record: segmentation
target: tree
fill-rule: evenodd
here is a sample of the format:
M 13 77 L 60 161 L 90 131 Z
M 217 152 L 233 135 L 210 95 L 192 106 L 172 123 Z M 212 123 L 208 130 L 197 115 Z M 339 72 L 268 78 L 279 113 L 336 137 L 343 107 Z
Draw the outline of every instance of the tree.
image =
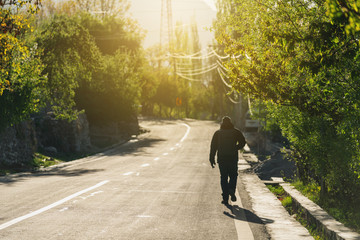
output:
M 81 16 L 82 25 L 88 29 L 90 33 L 95 39 L 97 45 L 100 49 L 103 54 L 114 55 L 116 51 L 120 49 L 123 51 L 132 51 L 136 52 L 141 46 L 141 42 L 143 38 L 143 34 L 141 29 L 138 26 L 132 19 L 114 15 L 101 18 L 94 16 L 88 13 L 82 13 Z
M 48 98 L 48 105 L 58 117 L 66 119 L 73 119 L 77 117 L 78 112 L 75 107 L 76 106 L 74 98 L 76 89 L 81 85 L 92 80 L 92 75 L 101 65 L 101 55 L 98 48 L 95 43 L 93 38 L 89 33 L 87 29 L 81 25 L 76 17 L 70 17 L 63 15 L 55 15 L 41 25 L 39 31 L 37 40 L 40 48 L 44 49 L 42 60 L 45 65 L 43 72 L 48 78 L 46 86 Z
M 142 59 L 136 55 L 117 51 L 114 56 L 110 56 L 102 57 L 103 67 L 97 70 L 93 77 L 92 82 L 81 85 L 76 94 L 77 106 L 80 109 L 84 109 L 88 117 L 91 124 L 99 125 L 109 122 L 130 121 L 134 119 L 137 115 L 138 108 L 139 104 L 140 90 L 139 82 L 142 74 Z
M 360 13 L 359 9 L 360 5 L 360 1 L 356 0 L 326 0 L 327 14 L 331 18 L 336 21 L 336 20 L 341 18 L 346 19 L 346 27 L 345 29 L 347 33 L 355 33 L 360 31 Z
M 99 16 L 115 17 L 124 16 L 127 12 L 130 7 L 128 0 L 74 0 L 78 3 L 79 9 L 84 10 L 91 13 L 99 14 Z
M 28 118 L 30 114 L 38 110 L 41 103 L 40 99 L 43 97 L 43 85 L 47 80 L 42 77 L 41 73 L 43 66 L 39 57 L 39 51 L 36 45 L 28 36 L 32 29 L 32 17 L 38 9 L 39 1 L 6 1 L 0 1 L 0 63 L 1 67 L 0 72 L 0 129 Z
M 327 15 L 329 0 L 326 4 L 322 1 L 297 0 L 293 1 L 273 0 L 260 1 L 256 0 L 225 0 L 220 2 L 222 11 L 218 15 L 218 20 L 214 25 L 218 41 L 232 57 L 226 64 L 234 88 L 240 92 L 268 102 L 269 117 L 276 118 L 285 136 L 290 140 L 302 180 L 315 180 L 321 185 L 322 199 L 330 196 L 336 199 L 348 199 L 346 208 L 348 212 L 356 211 L 358 194 L 360 187 L 358 180 L 360 176 L 359 119 L 360 115 L 358 109 L 360 102 L 360 71 L 358 33 L 347 30 L 348 18 L 339 15 L 335 20 Z

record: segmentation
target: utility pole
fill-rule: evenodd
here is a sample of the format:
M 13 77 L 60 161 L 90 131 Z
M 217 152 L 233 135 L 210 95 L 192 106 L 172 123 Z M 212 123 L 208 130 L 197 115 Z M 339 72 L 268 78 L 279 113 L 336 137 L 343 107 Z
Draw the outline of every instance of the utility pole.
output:
M 164 44 L 168 43 L 168 51 L 170 55 L 173 55 L 173 47 L 174 43 L 173 38 L 173 32 L 172 11 L 172 1 L 170 0 L 162 0 L 161 7 L 161 12 L 160 41 L 160 48 L 164 48 L 163 47 Z M 169 61 L 173 63 L 174 69 L 174 73 L 176 77 L 176 68 L 175 59 L 171 57 Z

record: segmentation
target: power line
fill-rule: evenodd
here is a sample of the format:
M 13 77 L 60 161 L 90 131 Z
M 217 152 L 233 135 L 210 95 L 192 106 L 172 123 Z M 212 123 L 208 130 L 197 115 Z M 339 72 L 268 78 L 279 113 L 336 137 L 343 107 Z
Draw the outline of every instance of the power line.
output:
M 185 74 L 190 73 L 188 74 L 197 73 L 205 73 L 214 69 L 217 68 L 217 64 L 216 63 L 210 66 L 205 67 L 198 69 L 191 69 L 179 68 L 177 65 L 177 70 Z
M 186 76 L 181 74 L 182 73 L 176 72 L 176 74 L 182 78 L 183 78 L 190 81 L 195 81 L 200 82 L 201 81 L 202 83 L 202 80 L 198 79 L 196 79 L 189 77 Z
M 232 88 L 232 85 L 228 84 L 223 77 L 221 72 L 220 68 L 217 68 L 217 70 L 222 81 L 226 87 L 231 88 Z

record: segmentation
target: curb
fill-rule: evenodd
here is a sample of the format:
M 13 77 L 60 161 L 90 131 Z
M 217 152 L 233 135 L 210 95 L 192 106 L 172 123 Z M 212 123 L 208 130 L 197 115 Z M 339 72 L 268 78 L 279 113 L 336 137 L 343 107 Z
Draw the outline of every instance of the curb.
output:
M 303 210 L 308 221 L 311 223 L 316 225 L 318 230 L 324 233 L 327 239 L 334 240 L 360 240 L 360 234 L 357 233 L 346 227 L 341 223 L 337 221 L 321 208 L 316 204 L 303 195 L 301 193 L 288 183 L 280 183 L 280 185 L 285 191 L 288 195 L 292 197 L 296 208 Z
M 240 180 L 244 185 L 244 187 L 248 194 L 251 201 L 251 206 L 253 213 L 257 215 L 262 221 L 268 234 L 275 240 L 290 240 L 288 239 L 297 240 L 314 239 L 305 227 L 304 227 L 292 217 L 289 214 L 276 197 L 265 185 L 257 175 L 250 172 L 251 167 L 242 156 L 239 160 L 239 169 L 240 173 L 239 176 Z M 255 154 L 252 158 L 256 158 Z

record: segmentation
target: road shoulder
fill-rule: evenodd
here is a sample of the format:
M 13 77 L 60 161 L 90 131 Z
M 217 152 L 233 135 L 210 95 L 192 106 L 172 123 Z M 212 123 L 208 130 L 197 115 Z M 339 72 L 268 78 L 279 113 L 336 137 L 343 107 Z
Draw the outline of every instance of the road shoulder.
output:
M 240 159 L 239 163 L 241 166 L 239 176 L 239 182 L 238 186 L 241 198 L 249 198 L 242 201 L 247 204 L 243 206 L 248 209 L 252 209 L 252 213 L 262 221 L 266 230 L 269 235 L 267 236 L 263 233 L 264 229 L 258 228 L 258 226 L 253 223 L 249 225 L 251 226 L 255 239 L 267 239 L 288 240 L 290 235 L 293 240 L 299 239 L 300 240 L 313 239 L 308 230 L 304 227 L 292 217 L 289 214 L 281 204 L 279 200 L 275 197 L 265 185 L 258 177 L 258 176 L 245 168 L 246 163 L 244 159 Z

